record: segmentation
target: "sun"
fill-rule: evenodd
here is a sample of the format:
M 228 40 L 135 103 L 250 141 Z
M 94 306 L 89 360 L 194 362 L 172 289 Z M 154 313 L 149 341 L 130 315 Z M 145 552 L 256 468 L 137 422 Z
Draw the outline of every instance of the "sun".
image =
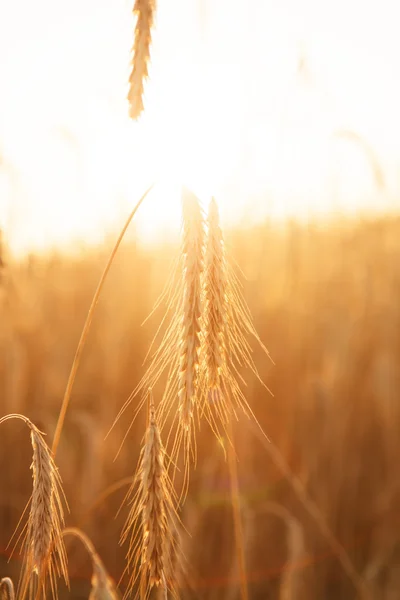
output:
M 21 23 L 18 9 L 9 10 L 0 2 L 0 44 L 5 44 L 7 60 L 0 63 L 0 223 L 13 250 L 20 253 L 57 246 L 74 248 L 77 240 L 96 243 L 120 227 L 132 207 L 148 185 L 157 184 L 137 215 L 135 231 L 148 242 L 178 230 L 180 225 L 180 190 L 183 184 L 197 194 L 206 209 L 211 196 L 217 197 L 224 223 L 240 224 L 264 219 L 305 218 L 314 213 L 329 214 L 336 205 L 342 210 L 380 203 L 383 195 L 371 179 L 371 155 L 383 174 L 379 148 L 393 165 L 399 134 L 395 126 L 399 94 L 391 74 L 394 58 L 384 54 L 385 44 L 370 45 L 360 34 L 360 51 L 355 51 L 357 28 L 342 32 L 341 44 L 329 31 L 315 0 L 304 3 L 311 19 L 304 19 L 294 0 L 288 0 L 293 11 L 250 0 L 248 11 L 239 0 L 208 3 L 200 21 L 198 0 L 174 0 L 160 4 L 153 39 L 150 75 L 145 91 L 145 112 L 138 122 L 129 121 L 126 98 L 133 19 L 126 0 L 100 4 L 93 20 L 93 2 L 70 2 L 65 13 L 49 0 L 32 10 L 28 0 L 21 0 L 29 12 L 29 27 Z M 339 32 L 342 22 L 333 9 L 331 18 Z M 379 85 L 371 86 L 371 68 L 379 79 Z M 339 131 L 351 132 L 351 136 L 335 135 Z

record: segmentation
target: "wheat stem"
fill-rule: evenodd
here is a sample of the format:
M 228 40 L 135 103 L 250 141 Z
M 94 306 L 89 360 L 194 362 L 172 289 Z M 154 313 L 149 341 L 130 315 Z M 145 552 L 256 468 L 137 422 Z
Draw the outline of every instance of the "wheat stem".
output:
M 233 517 L 235 540 L 235 544 L 237 561 L 239 572 L 241 600 L 249 600 L 247 578 L 244 538 L 243 534 L 241 510 L 240 493 L 237 464 L 237 458 L 234 449 L 234 442 L 232 421 L 230 418 L 228 424 L 229 438 L 227 441 L 227 451 L 229 472 L 230 484 L 230 491 Z
M 77 348 L 74 358 L 66 388 L 57 423 L 52 445 L 52 453 L 55 458 L 57 451 L 63 426 L 71 395 L 73 386 L 83 350 L 87 339 L 94 313 L 96 307 L 107 276 L 117 251 L 129 225 L 136 213 L 138 209 L 155 184 L 152 184 L 145 192 L 139 200 L 127 219 L 121 231 L 110 255 L 107 263 L 99 282 L 90 306 Z
M 102 561 L 89 537 L 80 529 L 76 527 L 70 527 L 64 529 L 62 532 L 63 538 L 67 535 L 71 535 L 81 540 L 92 560 L 93 572 L 91 583 L 92 583 L 92 588 L 90 593 L 89 600 L 118 600 L 119 597 L 113 581 L 109 575 Z

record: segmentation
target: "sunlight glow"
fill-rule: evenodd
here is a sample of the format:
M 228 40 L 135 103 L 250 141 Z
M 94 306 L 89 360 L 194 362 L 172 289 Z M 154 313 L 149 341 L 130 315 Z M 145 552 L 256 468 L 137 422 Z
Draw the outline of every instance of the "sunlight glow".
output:
M 393 199 L 399 196 L 399 149 L 400 125 L 397 117 L 400 95 L 397 73 L 400 67 L 400 44 L 389 2 L 364 4 L 357 0 L 322 7 L 316 0 L 286 1 L 279 3 L 195 0 L 172 0 L 160 3 L 154 40 L 150 78 L 146 88 L 146 111 L 138 123 L 130 123 L 125 99 L 133 25 L 130 2 L 120 1 L 71 0 L 66 7 L 42 0 L 34 6 L 26 0 L 14 4 L 0 0 L 0 79 L 2 87 L 0 102 L 0 222 L 14 251 L 70 244 L 75 240 L 97 241 L 120 225 L 143 190 L 154 181 L 159 182 L 138 218 L 138 229 L 147 240 L 179 227 L 179 188 L 183 184 L 191 188 L 206 204 L 213 194 L 218 198 L 224 220 L 229 224 L 266 218 L 305 217 L 342 211 L 399 208 Z M 356 25 L 360 9 L 363 13 L 363 26 Z

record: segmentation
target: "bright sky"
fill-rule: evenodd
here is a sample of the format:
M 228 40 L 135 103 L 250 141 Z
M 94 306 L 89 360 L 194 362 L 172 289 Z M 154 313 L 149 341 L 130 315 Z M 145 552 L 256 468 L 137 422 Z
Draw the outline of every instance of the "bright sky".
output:
M 158 0 L 157 24 L 152 52 L 151 78 L 146 87 L 146 112 L 138 124 L 129 121 L 126 97 L 133 29 L 132 2 L 125 0 L 0 0 L 0 221 L 15 252 L 64 243 L 80 237 L 94 241 L 121 222 L 144 189 L 157 178 L 161 180 L 138 216 L 138 228 L 146 237 L 160 235 L 160 227 L 175 231 L 180 225 L 178 188 L 182 182 L 192 188 L 206 204 L 211 193 L 216 196 L 227 223 L 253 221 L 265 215 L 306 217 L 311 214 L 365 208 L 400 208 L 400 61 L 399 10 L 394 0 L 279 0 Z

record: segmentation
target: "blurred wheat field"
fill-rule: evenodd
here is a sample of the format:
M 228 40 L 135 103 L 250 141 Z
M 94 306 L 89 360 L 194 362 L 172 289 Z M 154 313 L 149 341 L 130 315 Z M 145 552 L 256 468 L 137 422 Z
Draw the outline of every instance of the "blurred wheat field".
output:
M 255 350 L 254 360 L 273 397 L 252 376 L 245 394 L 262 427 L 319 508 L 325 520 L 367 584 L 373 599 L 395 600 L 400 585 L 399 504 L 400 485 L 397 470 L 400 447 L 399 371 L 400 351 L 400 220 L 392 217 L 372 220 L 339 220 L 326 225 L 290 223 L 279 229 L 266 222 L 253 229 L 230 231 L 226 243 L 244 274 L 243 289 L 260 338 L 267 346 L 275 365 L 270 364 L 261 350 Z M 159 323 L 156 315 L 142 326 L 163 288 L 177 249 L 171 246 L 145 249 L 138 244 L 125 244 L 117 255 L 98 306 L 75 385 L 57 459 L 70 509 L 65 524 L 84 528 L 110 574 L 117 582 L 124 570 L 125 550 L 117 544 L 127 510 L 116 516 L 136 465 L 146 416 L 141 412 L 118 456 L 114 461 L 131 416 L 127 413 L 106 438 L 115 416 L 143 374 L 142 364 Z M 58 254 L 6 263 L 1 286 L 0 383 L 1 414 L 23 413 L 51 439 L 79 335 L 108 253 L 108 244 L 74 257 Z M 311 517 L 247 419 L 242 417 L 235 433 L 250 598 L 290 600 L 355 598 L 354 589 Z M 198 458 L 181 516 L 188 533 L 182 540 L 186 568 L 178 582 L 181 599 L 240 598 L 235 552 L 227 467 L 224 452 L 205 422 L 198 437 Z M 16 423 L 2 430 L 0 513 L 1 574 L 16 577 L 21 563 L 17 553 L 6 566 L 11 549 L 5 549 L 30 496 L 30 446 Z M 89 597 L 91 565 L 83 549 L 70 539 L 67 544 L 72 598 Z M 123 484 L 108 495 L 103 492 L 121 479 Z M 69 592 L 60 584 L 60 598 Z

